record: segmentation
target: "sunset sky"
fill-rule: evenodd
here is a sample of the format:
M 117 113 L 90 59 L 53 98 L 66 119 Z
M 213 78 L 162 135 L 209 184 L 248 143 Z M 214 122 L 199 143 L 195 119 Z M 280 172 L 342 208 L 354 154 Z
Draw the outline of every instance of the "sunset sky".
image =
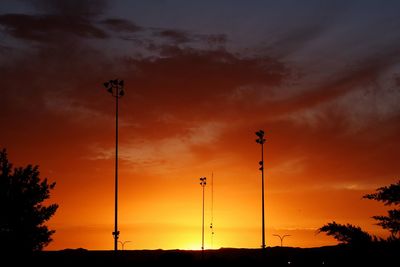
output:
M 330 221 L 355 224 L 373 234 L 386 236 L 370 216 L 386 213 L 387 206 L 361 197 L 379 187 L 398 181 L 400 171 L 400 1 L 345 0 L 333 1 L 261 1 L 230 0 L 210 1 L 160 0 L 136 1 L 102 1 L 2 0 L 0 4 L 0 148 L 6 148 L 11 162 L 16 166 L 38 164 L 41 176 L 57 183 L 49 201 L 61 206 L 47 225 L 56 231 L 48 250 L 71 248 L 113 249 L 114 200 L 115 100 L 105 90 L 103 82 L 116 78 L 125 80 L 125 95 L 120 101 L 119 231 L 121 241 L 130 241 L 124 249 L 201 249 L 202 194 L 199 178 L 205 175 L 209 181 L 205 189 L 205 248 L 235 247 L 256 248 L 261 247 L 261 174 L 259 170 L 260 145 L 256 143 L 255 130 L 264 129 L 267 141 L 264 146 L 266 234 L 267 247 L 281 245 L 275 234 L 291 234 L 283 241 L 286 246 L 311 247 L 336 244 L 335 240 L 315 230 Z M 214 172 L 214 238 L 211 244 L 211 176 Z

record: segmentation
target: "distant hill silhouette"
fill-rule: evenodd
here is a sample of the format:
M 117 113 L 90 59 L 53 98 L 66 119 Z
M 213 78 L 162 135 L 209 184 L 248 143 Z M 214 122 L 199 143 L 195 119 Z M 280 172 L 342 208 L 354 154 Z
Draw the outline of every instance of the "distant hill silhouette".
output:
M 68 249 L 60 251 L 37 251 L 29 261 L 31 266 L 126 266 L 273 266 L 271 267 L 281 266 L 392 266 L 390 264 L 398 261 L 397 250 L 384 247 L 371 247 L 367 249 L 355 249 L 346 245 L 338 245 L 315 248 L 270 247 L 264 251 L 260 249 L 238 249 L 230 248 L 215 250 L 206 250 L 202 258 L 202 251 L 172 250 L 130 250 L 119 251 L 116 255 L 114 251 L 90 251 L 83 249 Z

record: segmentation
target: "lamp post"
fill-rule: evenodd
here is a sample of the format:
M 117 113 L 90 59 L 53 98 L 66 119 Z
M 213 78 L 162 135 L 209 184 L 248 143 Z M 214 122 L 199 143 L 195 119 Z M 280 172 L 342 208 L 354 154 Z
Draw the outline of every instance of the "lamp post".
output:
M 124 250 L 124 246 L 127 242 L 128 243 L 132 241 L 127 241 L 121 242 L 123 241 L 117 241 L 121 244 L 122 250 Z
M 280 238 L 281 246 L 282 248 L 283 244 L 283 240 L 286 236 L 287 237 L 292 235 L 285 235 L 281 236 L 277 234 L 275 234 L 272 236 L 276 236 Z
M 264 139 L 264 132 L 263 130 L 259 130 L 259 131 L 255 133 L 257 135 L 258 139 L 256 139 L 256 142 L 261 145 L 261 161 L 259 162 L 260 166 L 259 170 L 261 171 L 262 175 L 262 245 L 262 249 L 264 249 L 266 248 L 265 241 L 265 228 L 264 209 L 264 170 L 263 151 L 263 144 L 265 143 L 266 139 Z
M 114 79 L 104 83 L 103 85 L 107 90 L 116 100 L 116 126 L 115 149 L 115 218 L 114 231 L 111 233 L 114 237 L 114 250 L 117 251 L 118 249 L 118 238 L 120 233 L 118 230 L 118 101 L 124 94 L 123 86 L 125 85 L 123 80 Z
M 201 177 L 200 180 L 200 184 L 202 187 L 202 246 L 201 248 L 203 252 L 204 250 L 204 189 L 206 185 L 206 177 Z

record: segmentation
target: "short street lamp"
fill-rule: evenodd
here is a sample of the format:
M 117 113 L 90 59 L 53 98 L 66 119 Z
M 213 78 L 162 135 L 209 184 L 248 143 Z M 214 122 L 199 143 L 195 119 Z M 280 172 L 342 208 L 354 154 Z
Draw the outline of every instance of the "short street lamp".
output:
M 121 242 L 123 241 L 118 241 L 121 245 L 122 250 L 124 250 L 124 246 L 127 242 L 128 243 L 132 241 L 125 241 Z
M 272 235 L 275 236 L 276 236 L 280 238 L 280 239 L 281 244 L 280 242 L 281 246 L 280 244 L 281 248 L 283 245 L 283 240 L 286 236 L 287 237 L 292 235 L 285 235 L 281 236 L 277 234 Z

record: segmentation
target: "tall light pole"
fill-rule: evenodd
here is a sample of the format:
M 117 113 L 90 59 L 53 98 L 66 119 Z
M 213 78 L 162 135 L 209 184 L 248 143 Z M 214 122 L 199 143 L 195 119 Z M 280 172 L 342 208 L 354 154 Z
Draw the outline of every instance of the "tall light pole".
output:
M 277 234 L 275 234 L 272 236 L 276 236 L 280 238 L 281 246 L 282 248 L 283 244 L 283 240 L 286 236 L 287 237 L 292 235 L 285 235 L 281 236 Z
M 263 151 L 263 144 L 265 143 L 266 139 L 264 139 L 264 132 L 263 130 L 259 130 L 259 131 L 255 133 L 257 135 L 258 139 L 256 139 L 256 142 L 261 145 L 261 161 L 259 162 L 260 166 L 259 170 L 261 171 L 262 175 L 262 245 L 262 249 L 264 249 L 266 248 L 265 241 L 265 228 L 264 209 L 264 170 Z
M 206 177 L 201 177 L 200 180 L 200 184 L 202 187 L 202 246 L 201 248 L 203 252 L 204 250 L 204 189 L 206 185 Z
M 115 218 L 114 231 L 111 233 L 114 237 L 114 250 L 117 251 L 118 249 L 118 238 L 120 233 L 118 230 L 118 101 L 124 94 L 123 86 L 125 85 L 123 80 L 114 79 L 104 83 L 104 86 L 107 90 L 116 100 L 116 126 L 115 149 Z

